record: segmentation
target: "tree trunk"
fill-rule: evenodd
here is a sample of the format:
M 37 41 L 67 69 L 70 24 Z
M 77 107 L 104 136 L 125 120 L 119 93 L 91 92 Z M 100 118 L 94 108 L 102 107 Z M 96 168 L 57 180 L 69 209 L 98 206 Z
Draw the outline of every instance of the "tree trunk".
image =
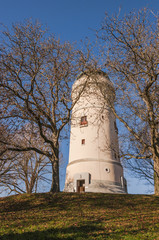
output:
M 57 146 L 54 150 L 54 155 L 53 159 L 49 159 L 51 160 L 52 168 L 52 182 L 50 192 L 51 192 L 55 193 L 60 191 L 59 176 L 59 146 Z
M 159 195 L 159 158 L 156 157 L 155 161 L 154 159 L 154 185 L 155 195 Z
M 59 162 L 57 159 L 55 162 L 55 159 L 53 163 L 52 161 L 52 182 L 50 192 L 51 192 L 55 193 L 60 191 L 59 180 Z

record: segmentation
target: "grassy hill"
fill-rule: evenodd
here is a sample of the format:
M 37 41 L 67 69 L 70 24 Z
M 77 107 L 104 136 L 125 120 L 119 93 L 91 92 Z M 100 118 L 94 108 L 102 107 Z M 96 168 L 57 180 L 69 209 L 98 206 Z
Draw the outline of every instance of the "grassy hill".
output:
M 45 193 L 43 194 L 36 194 L 26 195 L 28 194 L 0 198 L 0 239 L 3 240 L 23 240 L 21 239 L 27 240 L 70 239 L 85 239 L 89 240 L 98 239 L 128 239 L 132 240 L 136 239 L 140 240 L 142 239 L 155 240 L 159 240 L 159 197 L 144 195 L 130 195 L 108 194 L 101 194 L 87 193 L 83 194 L 69 193 L 61 193 L 55 194 Z

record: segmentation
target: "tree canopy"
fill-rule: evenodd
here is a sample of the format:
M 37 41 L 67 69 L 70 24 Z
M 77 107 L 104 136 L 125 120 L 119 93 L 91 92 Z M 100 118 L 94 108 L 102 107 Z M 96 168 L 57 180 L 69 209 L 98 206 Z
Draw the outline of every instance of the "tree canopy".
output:
M 88 60 L 87 54 L 86 58 L 80 49 L 80 52 L 74 45 L 67 42 L 62 43 L 53 36 L 48 34 L 46 30 L 38 22 L 34 23 L 28 20 L 21 24 L 13 24 L 12 31 L 4 30 L 2 34 L 3 41 L 0 47 L 0 87 L 1 95 L 0 99 L 1 103 L 1 114 L 0 119 L 2 124 L 8 128 L 13 141 L 5 141 L 1 140 L 5 152 L 12 151 L 16 152 L 31 151 L 41 154 L 48 158 L 52 165 L 52 181 L 51 192 L 59 192 L 59 141 L 64 129 L 70 120 L 70 115 L 73 105 L 71 101 L 71 87 L 73 82 L 76 78 L 77 74 L 84 69 L 85 64 Z M 34 135 L 39 134 L 41 146 L 32 142 L 28 141 L 24 145 L 22 140 L 28 133 L 26 127 L 28 123 L 34 127 L 30 129 L 30 134 Z M 79 93 L 76 100 L 78 100 L 80 93 Z
M 112 109 L 116 117 L 122 124 L 123 134 L 119 130 L 120 136 L 121 157 L 126 160 L 126 164 L 139 176 L 147 179 L 155 185 L 155 193 L 159 195 L 159 56 L 159 18 L 146 9 L 144 9 L 137 12 L 133 12 L 120 19 L 120 14 L 115 16 L 110 16 L 106 15 L 100 30 L 98 32 L 98 39 L 102 44 L 101 53 L 104 60 L 103 63 L 103 67 L 114 84 L 116 95 L 115 107 L 111 106 Z

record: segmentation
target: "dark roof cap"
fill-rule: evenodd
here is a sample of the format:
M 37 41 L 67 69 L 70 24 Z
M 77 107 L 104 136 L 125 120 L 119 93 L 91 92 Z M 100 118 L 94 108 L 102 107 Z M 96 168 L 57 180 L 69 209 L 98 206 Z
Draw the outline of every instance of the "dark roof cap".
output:
M 109 79 L 108 75 L 103 71 L 102 70 L 98 70 L 92 69 L 94 70 L 86 70 L 82 72 L 77 76 L 77 80 L 83 76 L 84 75 L 88 75 L 88 76 L 93 74 L 97 74 L 103 76 L 104 76 Z

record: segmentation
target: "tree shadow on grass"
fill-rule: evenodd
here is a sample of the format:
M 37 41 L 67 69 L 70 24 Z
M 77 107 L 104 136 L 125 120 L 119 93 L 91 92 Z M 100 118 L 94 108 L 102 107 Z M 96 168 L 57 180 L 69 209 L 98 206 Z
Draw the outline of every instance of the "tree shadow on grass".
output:
M 110 234 L 102 233 L 103 234 L 99 233 L 104 229 L 101 227 L 89 224 L 88 225 L 78 226 L 72 226 L 65 228 L 52 228 L 45 231 L 26 232 L 24 233 L 19 234 L 15 233 L 3 235 L 0 239 L 3 240 L 48 240 L 62 240 L 62 239 L 66 240 L 85 239 L 97 239 L 95 238 L 99 235 L 101 235 L 101 239 L 107 239 L 107 236 Z
M 101 226 L 96 226 L 90 223 L 89 224 L 80 226 L 72 226 L 65 228 L 51 228 L 44 231 L 27 232 L 19 234 L 15 233 L 4 235 L 0 237 L 1 240 L 80 240 L 85 239 L 90 240 L 94 239 L 102 240 L 107 239 L 116 240 L 120 240 L 124 237 L 127 237 L 127 239 L 147 239 L 151 240 L 158 235 L 148 232 L 147 233 L 147 229 L 141 229 L 135 230 L 131 229 L 127 230 L 123 229 L 118 231 L 111 231 L 111 232 L 105 229 Z M 137 236 L 141 238 L 136 238 Z M 156 229 L 155 234 L 157 230 L 158 229 Z

